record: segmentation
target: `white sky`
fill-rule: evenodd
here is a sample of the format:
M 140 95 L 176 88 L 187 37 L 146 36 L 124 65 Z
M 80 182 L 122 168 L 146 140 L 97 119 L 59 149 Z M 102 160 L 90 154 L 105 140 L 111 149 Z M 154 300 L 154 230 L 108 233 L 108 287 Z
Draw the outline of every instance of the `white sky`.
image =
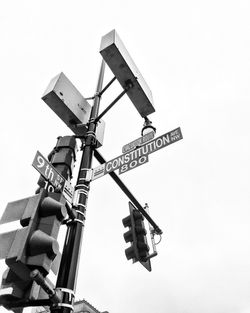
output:
M 250 151 L 249 147 L 250 127 L 249 119 L 250 87 L 250 2 L 246 0 L 177 1 L 94 1 L 36 1 L 25 0 L 21 1 L 5 1 L 0 4 L 0 36 L 1 40 L 0 59 L 1 111 L 0 137 L 1 149 L 0 214 L 8 202 L 33 195 L 39 175 L 31 165 L 37 149 L 46 156 L 55 145 L 57 136 L 72 133 L 40 98 L 52 77 L 63 71 L 86 98 L 94 95 L 101 59 L 99 48 L 101 37 L 115 28 L 152 91 L 156 110 L 150 117 L 156 127 L 158 136 L 180 126 L 184 139 L 149 156 L 149 163 L 121 175 L 122 179 L 142 204 L 148 202 L 154 219 L 164 231 L 162 242 L 158 247 L 159 255 L 152 260 L 153 271 L 149 273 L 140 264 L 128 262 L 123 252 L 127 246 L 123 239 L 124 228 L 121 221 L 128 213 L 128 200 L 108 175 L 91 184 L 76 295 L 77 299 L 85 298 L 101 311 L 107 310 L 111 313 L 152 313 L 250 313 Z M 105 117 L 106 127 L 104 146 L 99 151 L 109 160 L 121 154 L 122 146 L 139 137 L 143 121 L 126 95 Z M 102 99 L 102 109 L 122 90 L 117 83 Z M 105 82 L 113 77 L 107 68 Z M 0 262 L 1 272 L 5 269 L 5 263 Z

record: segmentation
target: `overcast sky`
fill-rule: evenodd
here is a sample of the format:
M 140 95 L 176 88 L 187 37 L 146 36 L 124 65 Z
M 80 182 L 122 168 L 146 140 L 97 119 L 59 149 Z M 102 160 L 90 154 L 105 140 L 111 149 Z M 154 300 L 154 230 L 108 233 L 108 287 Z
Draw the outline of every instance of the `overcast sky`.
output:
M 112 0 L 100 1 L 25 0 L 21 1 L 5 1 L 0 4 L 0 70 L 1 104 L 0 141 L 1 146 L 0 215 L 8 202 L 33 195 L 37 187 L 38 173 L 31 165 L 37 149 L 46 156 L 55 145 L 57 136 L 71 134 L 70 130 L 41 99 L 50 79 L 63 71 L 86 98 L 94 95 L 101 59 L 99 52 L 101 37 L 113 29 L 117 31 L 144 78 L 152 91 L 156 112 L 150 116 L 159 136 L 180 126 L 184 139 L 148 156 L 149 162 L 120 176 L 142 205 L 148 203 L 153 217 L 163 231 L 162 242 L 157 246 L 159 255 L 152 259 L 152 272 L 148 272 L 140 264 L 127 261 L 124 252 L 127 246 L 123 239 L 124 228 L 121 221 L 128 213 L 128 199 L 108 175 L 92 182 L 88 205 L 86 225 L 84 232 L 76 295 L 76 299 L 86 299 L 101 311 L 107 310 L 111 313 L 167 313 L 250 313 L 250 122 L 250 4 L 248 0 L 227 1 L 223 0 L 129 1 Z M 104 118 L 106 125 L 104 144 L 99 150 L 107 160 L 122 154 L 122 146 L 139 137 L 143 121 L 128 97 L 124 96 Z M 101 107 L 105 108 L 122 90 L 117 82 L 103 97 Z M 113 77 L 107 66 L 105 78 L 105 84 Z M 4 272 L 5 264 L 0 262 L 0 272 Z M 95 160 L 93 167 L 99 165 Z M 0 312 L 7 312 L 1 307 Z

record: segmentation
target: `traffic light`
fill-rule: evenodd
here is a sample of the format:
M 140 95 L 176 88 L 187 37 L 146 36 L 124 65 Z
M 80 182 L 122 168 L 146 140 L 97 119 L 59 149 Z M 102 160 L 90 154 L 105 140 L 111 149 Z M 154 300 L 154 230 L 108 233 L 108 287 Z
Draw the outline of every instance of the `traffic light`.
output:
M 146 231 L 143 219 L 144 219 L 143 215 L 137 210 L 131 202 L 129 202 L 130 215 L 126 217 L 122 220 L 124 227 L 129 227 L 129 229 L 124 235 L 125 242 L 130 242 L 131 246 L 125 250 L 125 254 L 128 260 L 133 259 L 133 263 L 138 261 L 149 271 L 151 271 L 151 263 L 149 257 L 148 259 L 149 253 L 149 247 L 147 243 L 147 239 L 146 237 L 147 231 Z
M 65 205 L 65 201 L 60 193 L 49 193 L 45 190 L 41 189 L 40 193 L 34 196 L 8 203 L 0 222 L 2 224 L 19 220 L 22 228 L 12 231 L 6 233 L 0 234 L 0 258 L 5 260 L 8 268 L 3 275 L 0 292 L 0 303 L 9 309 L 14 302 L 20 300 L 37 300 L 43 293 L 46 297 L 46 293 L 41 292 L 40 287 L 31 277 L 31 273 L 34 269 L 39 271 L 45 279 L 51 269 L 56 275 L 58 270 L 60 261 L 59 248 L 57 237 L 61 223 L 65 219 L 67 212 Z
M 58 172 L 60 174 L 67 180 L 71 180 L 75 161 L 76 161 L 77 144 L 75 136 L 66 136 L 57 138 L 57 143 L 53 150 L 52 150 L 48 156 L 48 159 L 50 162 Z M 38 181 L 39 187 L 36 192 L 37 194 L 41 188 L 45 188 L 49 191 L 55 191 L 54 187 L 50 184 L 41 175 Z
M 74 165 L 76 158 L 77 145 L 76 140 L 74 136 L 65 136 L 63 137 L 58 137 L 58 140 L 55 148 L 51 155 L 51 163 L 65 179 L 71 179 L 72 177 L 72 173 Z

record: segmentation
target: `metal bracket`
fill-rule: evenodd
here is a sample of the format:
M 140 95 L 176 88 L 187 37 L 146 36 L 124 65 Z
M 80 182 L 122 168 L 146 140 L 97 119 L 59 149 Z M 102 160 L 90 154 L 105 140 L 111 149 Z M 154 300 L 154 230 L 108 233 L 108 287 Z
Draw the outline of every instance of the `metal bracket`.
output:
M 85 177 L 81 177 L 79 180 L 82 182 L 90 182 L 92 179 L 92 172 L 93 170 L 91 169 L 83 168 L 79 170 L 82 171 L 84 176 Z
M 75 223 L 80 223 L 83 227 L 85 224 L 85 218 L 86 220 L 85 212 L 83 212 L 79 210 L 75 210 L 74 215 L 75 213 L 75 217 L 71 219 L 70 219 L 65 223 L 68 225 Z
M 87 187 L 84 183 L 82 184 L 78 184 L 74 187 L 79 189 L 76 189 L 74 193 L 73 202 L 72 206 L 75 208 L 77 208 L 79 206 L 83 206 L 85 210 L 85 204 L 84 206 L 81 202 L 80 204 L 79 201 L 81 194 L 83 194 L 87 197 L 88 197 L 89 189 L 88 185 Z
M 86 138 L 85 145 L 90 145 L 96 147 L 97 145 L 96 133 L 93 131 L 88 131 L 86 135 Z
M 66 288 L 62 288 L 58 287 L 60 288 L 56 288 L 56 292 L 61 295 L 61 302 L 57 303 L 53 306 L 55 308 L 60 307 L 58 308 L 63 307 L 71 309 L 73 312 L 74 310 L 74 304 L 75 294 L 73 290 Z
M 155 229 L 152 226 L 148 220 L 148 222 L 150 235 L 152 247 L 153 249 L 153 253 L 150 254 L 147 258 L 147 260 L 152 258 L 158 255 L 157 248 L 156 250 L 156 245 L 155 241 L 154 236 L 156 233 Z M 149 207 L 147 203 L 145 203 L 144 209 L 149 215 Z
M 117 96 L 105 110 L 95 119 L 96 124 L 112 107 L 124 96 L 122 95 L 126 94 L 129 89 L 133 86 L 132 84 L 128 84 L 128 86 Z
M 108 84 L 98 93 L 97 92 L 97 96 L 101 97 L 104 92 L 109 88 L 116 79 L 115 75 Z
M 30 274 L 31 279 L 35 281 L 38 285 L 40 285 L 43 290 L 47 293 L 51 301 L 51 302 L 56 303 L 60 302 L 61 300 L 60 294 L 58 294 L 57 290 L 53 289 L 47 281 L 40 272 L 39 270 L 35 269 Z

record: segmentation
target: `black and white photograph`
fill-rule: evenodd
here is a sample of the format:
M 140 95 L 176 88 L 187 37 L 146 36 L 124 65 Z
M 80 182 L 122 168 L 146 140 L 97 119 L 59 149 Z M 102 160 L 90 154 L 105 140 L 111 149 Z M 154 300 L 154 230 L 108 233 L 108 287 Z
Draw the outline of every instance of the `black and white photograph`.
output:
M 0 165 L 0 313 L 128 313 L 250 313 L 250 2 L 246 0 L 177 1 L 65 0 L 9 0 L 0 3 L 0 118 Z

